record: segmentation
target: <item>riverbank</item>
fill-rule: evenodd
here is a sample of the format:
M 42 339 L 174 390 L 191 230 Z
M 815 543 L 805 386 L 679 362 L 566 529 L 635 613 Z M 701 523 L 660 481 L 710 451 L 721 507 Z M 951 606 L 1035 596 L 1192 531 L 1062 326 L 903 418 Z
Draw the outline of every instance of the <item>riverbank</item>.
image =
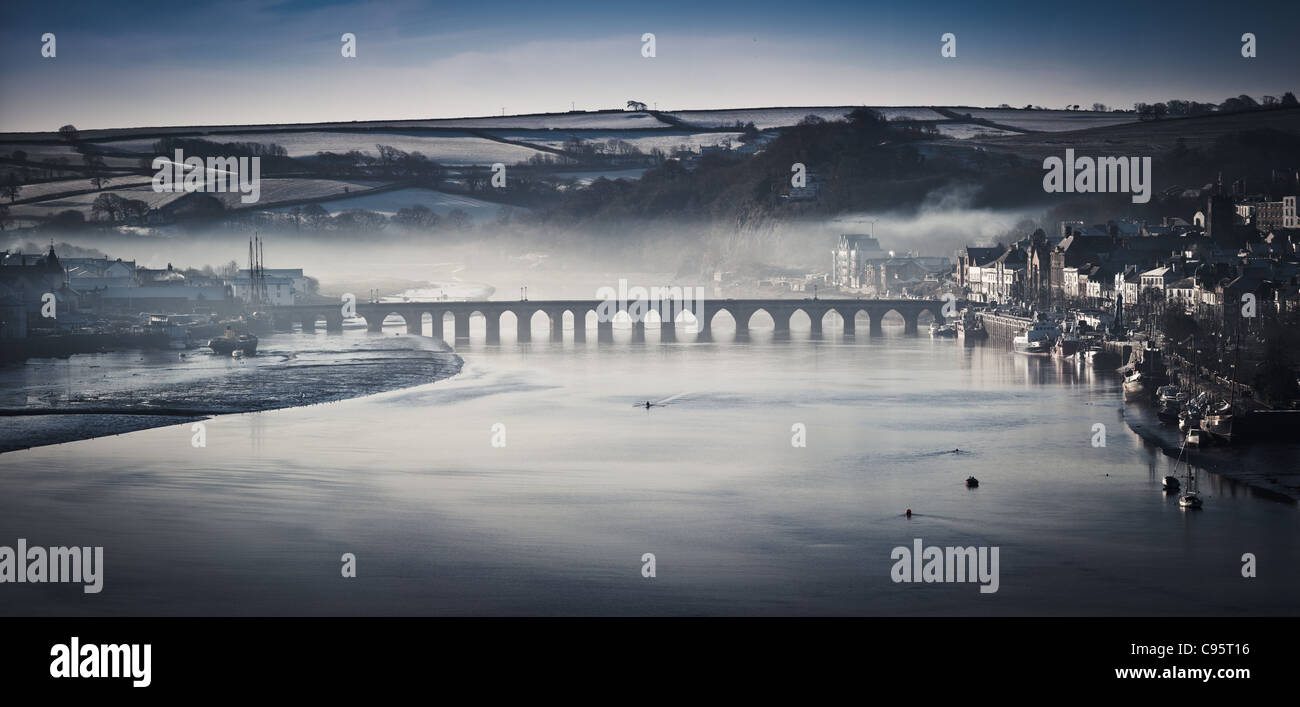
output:
M 1162 424 L 1157 417 L 1155 407 L 1128 403 L 1122 409 L 1122 415 L 1129 428 L 1146 442 L 1158 448 L 1167 456 L 1177 459 L 1181 454 L 1193 466 L 1245 485 L 1267 497 L 1293 504 L 1300 502 L 1300 464 L 1295 463 L 1300 457 L 1300 445 L 1293 443 L 1261 443 L 1215 446 L 1204 449 L 1188 448 L 1184 453 L 1177 427 Z
M 199 352 L 145 351 L 81 354 L 64 359 L 42 359 L 0 369 L 0 416 L 6 420 L 0 431 L 0 453 L 201 420 L 211 416 L 315 405 L 421 385 L 455 376 L 464 363 L 453 351 L 433 339 L 413 336 L 379 336 L 356 332 L 347 334 L 287 333 L 264 337 L 258 355 L 240 360 Z

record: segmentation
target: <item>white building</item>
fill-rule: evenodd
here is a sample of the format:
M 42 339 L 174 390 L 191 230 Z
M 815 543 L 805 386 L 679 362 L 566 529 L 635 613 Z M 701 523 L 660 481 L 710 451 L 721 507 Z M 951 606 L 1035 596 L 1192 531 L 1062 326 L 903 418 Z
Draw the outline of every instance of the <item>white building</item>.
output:
M 266 291 L 267 304 L 278 306 L 287 306 L 294 305 L 299 292 L 294 285 L 294 280 L 287 277 L 270 275 L 270 270 L 264 280 Z M 233 279 L 229 282 L 233 288 L 235 298 L 244 302 L 252 302 L 252 287 L 250 278 L 246 277 Z
M 869 261 L 888 259 L 890 255 L 879 247 L 878 241 L 873 237 L 857 234 L 842 234 L 836 249 L 832 250 L 832 263 L 831 276 L 835 285 L 855 289 L 863 286 L 863 274 Z

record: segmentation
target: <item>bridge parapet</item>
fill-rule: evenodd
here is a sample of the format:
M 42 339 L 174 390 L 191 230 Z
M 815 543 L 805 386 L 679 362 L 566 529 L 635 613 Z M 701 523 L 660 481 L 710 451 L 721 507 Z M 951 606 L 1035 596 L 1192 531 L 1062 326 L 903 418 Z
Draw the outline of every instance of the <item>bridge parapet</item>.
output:
M 551 336 L 558 339 L 562 334 L 564 312 L 573 313 L 575 339 L 585 339 L 588 314 L 597 314 L 597 332 L 601 339 L 613 333 L 612 313 L 623 313 L 631 317 L 635 335 L 644 333 L 648 311 L 631 303 L 608 303 L 598 300 L 559 300 L 519 301 L 499 300 L 469 301 L 436 300 L 408 302 L 364 302 L 356 304 L 356 313 L 366 320 L 368 331 L 381 332 L 384 319 L 393 314 L 403 317 L 408 334 L 422 334 L 424 314 L 432 317 L 434 338 L 442 338 L 444 316 L 450 312 L 454 320 L 454 334 L 457 339 L 469 338 L 471 315 L 484 315 L 488 338 L 499 340 L 501 319 L 507 312 L 515 316 L 518 340 L 530 340 L 532 317 L 540 311 L 547 317 Z M 789 332 L 791 318 L 800 311 L 809 317 L 814 335 L 823 332 L 823 319 L 830 312 L 838 313 L 845 335 L 856 332 L 855 317 L 860 311 L 868 316 L 871 334 L 882 334 L 881 320 L 892 310 L 903 318 L 906 333 L 917 333 L 920 314 L 927 312 L 937 321 L 945 322 L 944 301 L 940 300 L 811 299 L 719 299 L 672 303 L 657 324 L 660 332 L 672 335 L 682 311 L 688 312 L 697 320 L 700 336 L 711 336 L 714 317 L 725 311 L 734 321 L 738 335 L 747 335 L 752 317 L 762 310 L 772 318 L 777 332 Z M 342 330 L 341 308 L 324 305 L 298 305 L 274 308 L 276 319 L 300 323 L 305 331 L 315 331 L 317 321 L 324 319 L 329 330 Z

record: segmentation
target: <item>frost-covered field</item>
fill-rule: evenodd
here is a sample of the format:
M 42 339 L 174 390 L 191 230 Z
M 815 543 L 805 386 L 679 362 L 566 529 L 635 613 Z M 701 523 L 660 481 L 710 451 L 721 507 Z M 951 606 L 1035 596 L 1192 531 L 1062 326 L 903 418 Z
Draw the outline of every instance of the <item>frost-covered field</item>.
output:
M 20 186 L 19 199 L 41 198 L 76 191 L 94 190 L 95 186 L 86 179 L 66 179 Z M 106 186 L 110 189 L 130 186 L 149 185 L 149 179 L 133 175 L 129 177 L 113 178 Z
M 354 149 L 377 156 L 376 145 L 383 144 L 408 152 L 420 152 L 430 159 L 441 164 L 456 166 L 475 165 L 488 165 L 499 162 L 510 164 L 524 161 L 541 152 L 524 147 L 502 143 L 468 134 L 420 135 L 410 133 L 344 132 L 313 131 L 308 132 L 252 133 L 234 133 L 206 137 L 217 142 L 247 142 L 282 145 L 291 157 L 308 157 L 320 152 L 344 153 Z M 146 153 L 152 152 L 155 139 L 137 139 L 110 142 L 105 144 L 119 150 Z
M 46 218 L 66 210 L 80 211 L 89 219 L 92 204 L 100 194 L 113 193 L 123 198 L 144 201 L 152 208 L 158 208 L 180 197 L 184 193 L 154 192 L 151 186 L 140 186 L 122 189 L 113 189 L 111 181 L 105 191 L 54 198 L 33 204 L 16 204 L 10 207 L 12 214 L 16 217 Z
M 139 185 L 123 188 L 110 182 L 103 191 L 54 198 L 31 204 L 16 204 L 10 208 L 14 216 L 37 217 L 47 217 L 68 209 L 80 211 L 89 216 L 92 204 L 99 195 L 105 193 L 114 193 L 124 198 L 145 201 L 152 208 L 159 208 L 182 196 L 184 192 L 155 192 L 150 183 L 139 184 L 140 177 L 132 177 L 131 182 Z M 290 179 L 261 179 L 259 204 L 273 204 L 279 202 L 312 199 L 365 191 L 381 185 L 381 182 L 294 178 Z M 242 203 L 240 192 L 211 193 L 229 208 L 244 208 L 252 205 Z M 65 180 L 79 183 L 85 180 Z
M 816 115 L 828 121 L 843 119 L 854 108 L 850 107 L 809 107 L 807 108 L 773 108 L 706 111 L 675 111 L 668 114 L 690 125 L 705 128 L 730 127 L 739 122 L 743 124 L 753 122 L 758 130 L 796 125 L 809 114 Z
M 578 184 L 583 186 L 588 185 L 598 179 L 603 178 L 611 180 L 624 179 L 635 180 L 640 179 L 647 169 L 601 170 L 562 172 L 555 172 L 554 176 L 561 179 L 573 179 Z
M 958 139 L 967 139 L 981 137 L 990 137 L 1022 134 L 1017 132 L 975 124 L 961 123 L 936 123 L 935 126 L 940 133 L 946 137 Z
M 945 120 L 945 116 L 929 108 L 911 107 L 871 107 L 870 109 L 878 115 L 889 121 L 900 120 L 913 120 L 922 121 Z
M 9 156 L 15 151 L 20 150 L 27 153 L 27 161 L 43 162 L 58 158 L 64 158 L 72 165 L 80 165 L 83 157 L 68 145 L 48 144 L 0 143 L 0 155 Z
M 958 114 L 969 114 L 974 117 L 1026 130 L 1048 132 L 1057 132 L 1115 125 L 1137 122 L 1137 116 L 1132 114 L 1079 111 L 1018 110 L 1010 109 L 969 109 L 961 108 L 952 110 Z
M 541 145 L 555 149 L 561 149 L 571 138 L 577 137 L 587 143 L 602 144 L 615 139 L 630 143 L 642 152 L 648 154 L 655 148 L 669 152 L 680 146 L 685 146 L 697 152 L 701 146 L 715 146 L 730 140 L 733 145 L 738 144 L 739 132 L 720 132 L 694 133 L 682 131 L 633 131 L 612 133 L 605 131 L 576 131 L 518 132 L 495 130 L 491 134 L 507 139 Z
M 560 130 L 603 129 L 617 130 L 650 129 L 671 127 L 647 112 L 623 112 L 593 113 L 588 114 L 580 113 L 537 116 L 512 116 L 432 120 L 407 123 L 411 127 L 456 128 L 462 127 L 480 129 L 502 128 L 507 129 Z
M 363 209 L 392 216 L 401 208 L 408 208 L 417 204 L 424 205 L 444 217 L 453 209 L 460 209 L 468 214 L 476 221 L 495 219 L 502 207 L 501 205 L 468 197 L 419 188 L 409 188 L 368 195 L 324 201 L 319 204 L 333 215 L 348 209 Z M 286 211 L 288 208 L 278 208 L 271 211 Z
M 382 185 L 384 182 L 357 180 L 310 179 L 292 178 L 262 178 L 260 182 L 260 196 L 258 204 L 272 204 L 280 202 L 322 198 L 332 196 L 365 191 Z M 256 206 L 251 204 L 243 204 L 240 200 L 241 196 L 238 192 L 214 193 L 229 208 L 239 208 Z

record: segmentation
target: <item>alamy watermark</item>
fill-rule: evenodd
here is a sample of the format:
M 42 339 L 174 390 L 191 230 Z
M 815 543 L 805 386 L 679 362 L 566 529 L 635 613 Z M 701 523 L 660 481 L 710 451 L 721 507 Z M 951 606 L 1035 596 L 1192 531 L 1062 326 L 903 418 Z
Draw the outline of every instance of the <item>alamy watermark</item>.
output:
M 1143 204 L 1150 201 L 1152 185 L 1151 172 L 1151 157 L 1098 157 L 1080 156 L 1076 158 L 1074 148 L 1066 149 L 1064 159 L 1052 155 L 1044 159 L 1043 168 L 1047 171 L 1043 179 L 1043 187 L 1046 193 L 1111 193 L 1132 192 L 1132 203 Z
M 897 560 L 889 572 L 894 583 L 978 582 L 980 593 L 996 593 L 999 588 L 999 547 L 976 546 L 956 547 L 923 546 L 923 539 L 915 538 L 912 547 L 898 546 L 891 551 L 890 559 Z
M 36 546 L 28 547 L 26 538 L 18 538 L 16 547 L 0 546 L 0 583 L 83 583 L 83 593 L 96 594 L 103 589 L 103 547 L 58 546 L 48 547 Z
M 78 636 L 72 636 L 67 644 L 59 643 L 51 647 L 50 654 L 53 658 L 49 669 L 52 678 L 130 678 L 134 687 L 148 687 L 151 683 L 151 644 L 81 644 Z
M 661 322 L 676 322 L 678 314 L 689 313 L 699 323 L 704 320 L 705 287 L 628 287 L 627 279 L 619 279 L 617 289 L 606 286 L 597 289 L 596 298 L 601 301 L 596 308 L 597 320 L 602 323 L 612 322 L 619 312 L 625 312 L 633 322 L 644 322 L 647 314 L 652 311 L 658 312 Z
M 154 157 L 151 167 L 157 171 L 152 181 L 153 191 L 158 192 L 197 192 L 216 193 L 239 192 L 241 204 L 256 203 L 260 198 L 260 156 L 222 157 L 210 156 L 205 158 L 194 156 L 186 158 L 182 149 L 175 149 L 174 158 L 163 156 Z

